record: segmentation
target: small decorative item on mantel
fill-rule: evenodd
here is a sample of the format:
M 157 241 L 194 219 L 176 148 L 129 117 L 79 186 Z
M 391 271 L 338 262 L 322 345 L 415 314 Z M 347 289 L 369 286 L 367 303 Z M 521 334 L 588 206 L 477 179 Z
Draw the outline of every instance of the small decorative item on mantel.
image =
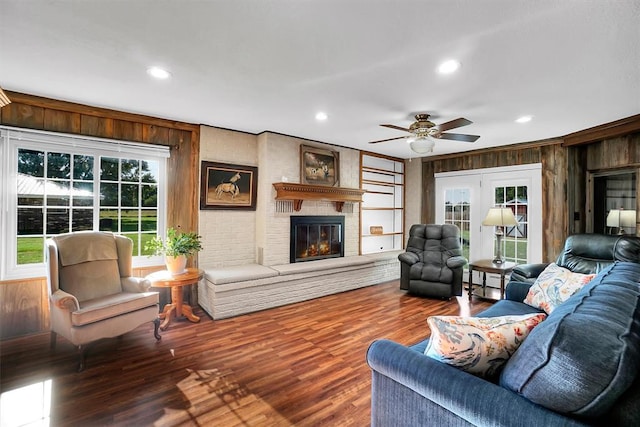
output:
M 382 235 L 383 233 L 383 226 L 370 226 L 370 234 L 375 235 Z
M 164 241 L 159 237 L 155 237 L 144 245 L 145 250 L 153 251 L 152 255 L 164 255 L 167 269 L 172 275 L 178 275 L 184 273 L 188 256 L 190 256 L 202 250 L 201 237 L 193 232 L 187 233 L 183 233 L 173 228 L 167 229 L 167 237 Z

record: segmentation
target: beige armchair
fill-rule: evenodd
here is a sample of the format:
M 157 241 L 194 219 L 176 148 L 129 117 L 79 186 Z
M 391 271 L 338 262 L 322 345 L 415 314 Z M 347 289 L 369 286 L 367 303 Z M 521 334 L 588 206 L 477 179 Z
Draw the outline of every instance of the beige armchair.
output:
M 46 241 L 47 273 L 51 319 L 51 348 L 55 348 L 58 333 L 78 347 L 80 361 L 78 371 L 83 371 L 85 364 L 85 345 L 99 339 L 118 336 L 130 331 L 147 322 L 155 322 L 154 334 L 157 341 L 161 338 L 158 332 L 159 322 L 158 315 L 159 297 L 157 292 L 149 292 L 150 281 L 132 276 L 132 252 L 133 242 L 129 238 L 104 232 L 76 232 L 56 236 Z

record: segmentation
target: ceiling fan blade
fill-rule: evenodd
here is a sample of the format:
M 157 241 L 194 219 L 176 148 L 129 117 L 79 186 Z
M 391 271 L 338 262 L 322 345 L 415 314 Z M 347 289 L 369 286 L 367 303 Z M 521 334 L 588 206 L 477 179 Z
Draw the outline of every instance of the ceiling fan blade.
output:
M 374 141 L 371 141 L 368 143 L 373 144 L 383 142 L 400 139 L 406 138 L 406 136 L 400 136 L 402 137 L 398 137 L 386 139 Z
M 436 126 L 437 130 L 441 132 L 452 129 L 472 124 L 473 122 L 469 120 L 462 118 L 458 118 L 441 124 Z
M 408 128 L 404 128 L 399 126 L 388 124 L 381 124 L 380 126 L 389 128 L 403 131 L 407 132 L 411 132 Z
M 474 135 L 461 134 L 453 133 L 442 133 L 437 137 L 440 139 L 445 139 L 466 142 L 475 142 L 478 138 L 479 140 L 480 136 Z

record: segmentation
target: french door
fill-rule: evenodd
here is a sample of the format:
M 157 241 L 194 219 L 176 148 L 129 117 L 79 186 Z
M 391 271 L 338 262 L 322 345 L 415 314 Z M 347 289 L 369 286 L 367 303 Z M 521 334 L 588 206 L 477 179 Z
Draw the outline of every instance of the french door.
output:
M 436 174 L 436 222 L 455 224 L 460 228 L 463 254 L 469 261 L 494 258 L 496 244 L 495 227 L 481 225 L 490 207 L 509 207 L 514 213 L 519 225 L 505 228 L 501 251 L 506 260 L 520 264 L 541 262 L 542 252 L 541 164 L 482 169 Z M 488 284 L 498 284 L 497 278 L 489 277 Z

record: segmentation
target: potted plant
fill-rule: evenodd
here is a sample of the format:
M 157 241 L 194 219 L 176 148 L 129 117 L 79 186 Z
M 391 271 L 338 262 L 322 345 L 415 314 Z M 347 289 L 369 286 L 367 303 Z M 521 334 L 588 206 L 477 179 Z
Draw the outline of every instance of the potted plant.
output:
M 177 275 L 183 273 L 186 267 L 187 257 L 192 255 L 202 250 L 201 237 L 194 232 L 186 233 L 181 232 L 171 227 L 167 231 L 167 238 L 164 240 L 157 236 L 145 244 L 145 250 L 149 250 L 153 251 L 153 255 L 164 255 L 167 269 L 172 275 Z

